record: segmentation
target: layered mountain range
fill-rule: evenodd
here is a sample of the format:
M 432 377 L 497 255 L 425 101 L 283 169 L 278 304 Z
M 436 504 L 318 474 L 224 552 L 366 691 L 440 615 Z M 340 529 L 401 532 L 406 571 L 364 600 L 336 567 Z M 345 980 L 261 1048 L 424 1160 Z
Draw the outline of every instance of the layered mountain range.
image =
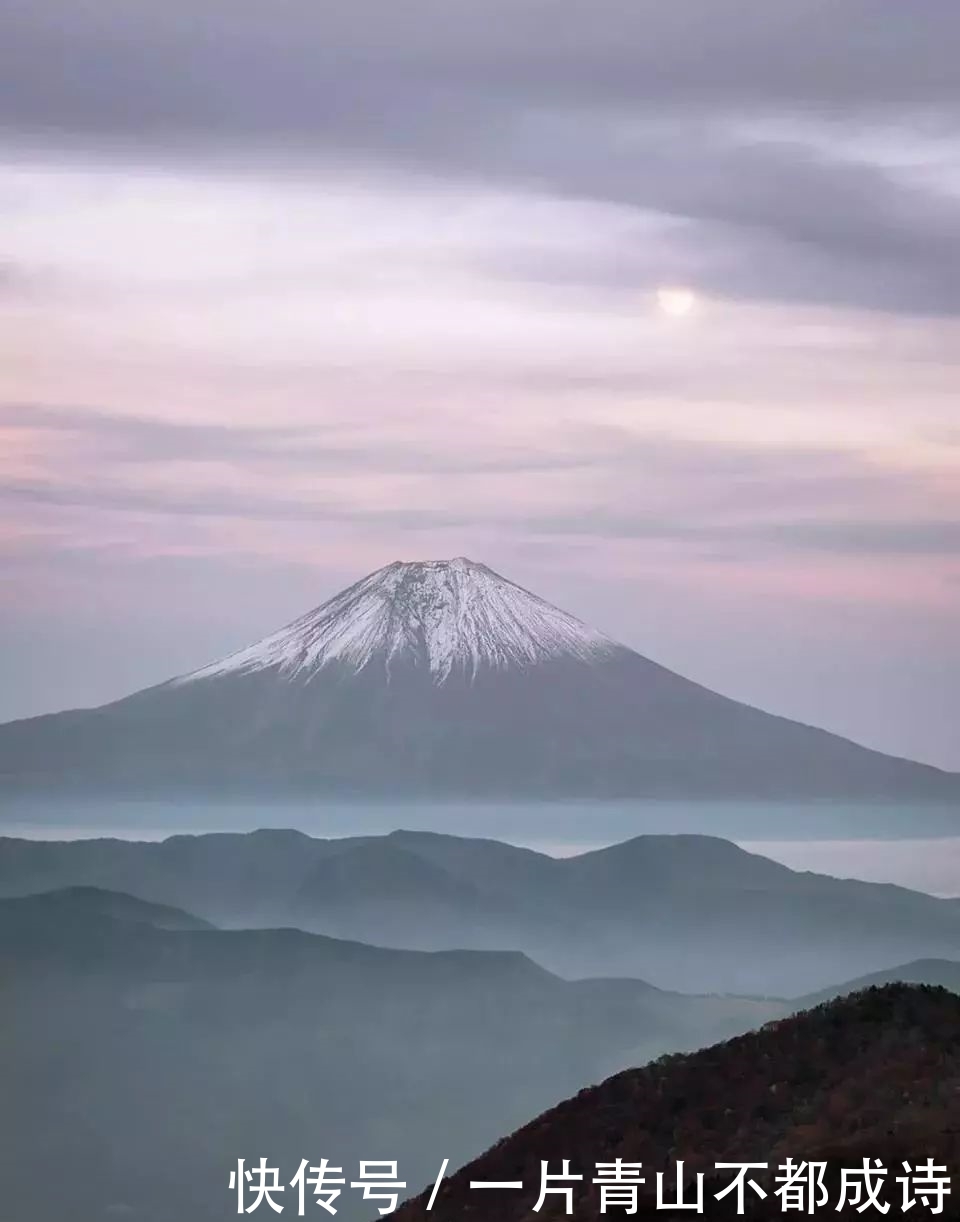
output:
M 603 796 L 952 798 L 960 796 L 960 777 L 879 753 L 820 730 L 765 713 L 707 690 L 629 649 L 476 562 L 457 560 L 389 564 L 261 642 L 194 672 L 102 707 L 33 718 L 0 726 L 0 784 L 7 793 L 351 795 L 412 796 Z
M 561 980 L 519 953 L 385 949 L 288 929 L 219 930 L 183 911 L 98 887 L 73 887 L 0 901 L 0 1170 L 7 1217 L 43 1222 L 128 1218 L 146 1222 L 210 1222 L 236 1214 L 227 1179 L 240 1158 L 278 1168 L 286 1214 L 297 1214 L 293 1178 L 302 1160 L 328 1159 L 354 1180 L 361 1158 L 396 1159 L 409 1196 L 434 1178 L 444 1157 L 455 1168 L 560 1099 L 627 1067 L 673 1051 L 695 1048 L 772 1021 L 780 1025 L 696 1056 L 621 1074 L 529 1125 L 474 1167 L 476 1173 L 537 1170 L 540 1158 L 598 1158 L 613 1153 L 662 1160 L 678 1150 L 696 1157 L 802 1155 L 819 1147 L 808 1118 L 824 1116 L 823 1140 L 838 1135 L 837 1122 L 866 1124 L 858 1149 L 876 1158 L 891 1146 L 889 1132 L 912 1120 L 924 1123 L 905 1155 L 940 1154 L 940 1116 L 955 1117 L 958 998 L 898 1003 L 896 1011 L 842 1002 L 819 1018 L 781 1021 L 805 1001 L 679 994 L 630 979 Z M 928 962 L 890 971 L 890 978 L 957 981 L 957 964 Z M 336 1206 L 345 1222 L 371 1218 L 370 1204 L 347 1186 Z M 466 1212 L 460 1176 L 445 1187 L 442 1217 Z M 501 1196 L 471 1204 L 509 1218 L 517 1202 Z
M 184 913 L 100 888 L 74 888 L 0 901 L 0 1175 L 6 1218 L 35 1222 L 96 1222 L 116 1218 L 153 1222 L 212 1222 L 236 1214 L 227 1176 L 241 1157 L 253 1165 L 266 1156 L 288 1184 L 302 1160 L 327 1158 L 356 1180 L 361 1159 L 397 1159 L 410 1194 L 420 1188 L 446 1156 L 454 1167 L 536 1112 L 584 1084 L 665 1051 L 722 1037 L 780 1012 L 777 1003 L 675 995 L 634 980 L 563 981 L 519 953 L 454 951 L 434 953 L 386 949 L 284 929 L 217 931 Z M 356 1222 L 372 1216 L 360 1193 L 347 1187 L 337 1205 L 338 1217 Z M 297 1213 L 287 1186 L 285 1214 Z
M 0 897 L 83 885 L 124 892 L 145 901 L 182 908 L 220 926 L 292 926 L 329 936 L 412 950 L 515 950 L 565 977 L 618 976 L 643 978 L 660 987 L 685 991 L 795 995 L 825 988 L 835 982 L 917 959 L 960 959 L 960 903 L 896 887 L 798 872 L 718 838 L 701 836 L 643 836 L 599 850 L 560 859 L 500 842 L 405 830 L 381 837 L 318 839 L 292 831 L 171 837 L 159 843 L 104 840 L 61 842 L 0 838 Z

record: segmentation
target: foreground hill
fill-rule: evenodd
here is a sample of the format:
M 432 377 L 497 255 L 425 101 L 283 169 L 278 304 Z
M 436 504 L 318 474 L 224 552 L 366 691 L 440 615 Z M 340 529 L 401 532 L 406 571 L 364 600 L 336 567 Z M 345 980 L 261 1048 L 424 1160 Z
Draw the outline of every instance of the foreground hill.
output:
M 185 909 L 219 925 L 267 926 L 290 925 L 341 938 L 418 950 L 463 949 L 519 949 L 561 976 L 636 976 L 670 989 L 797 996 L 917 958 L 960 958 L 960 904 L 895 887 L 797 872 L 717 838 L 698 836 L 643 836 L 610 848 L 559 859 L 503 843 L 416 832 L 326 841 L 295 832 L 264 831 L 255 833 L 178 836 L 156 843 L 97 840 L 56 843 L 0 838 L 0 894 L 16 895 L 80 884 L 106 888 Z
M 152 1222 L 214 1222 L 234 1212 L 226 1184 L 237 1159 L 268 1158 L 291 1178 L 302 1160 L 325 1157 L 357 1174 L 359 1159 L 398 1159 L 411 1190 L 427 1180 L 437 1150 L 457 1164 L 557 1099 L 621 1067 L 679 1047 L 694 1047 L 777 1013 L 776 1003 L 668 994 L 636 980 L 564 982 L 519 954 L 459 951 L 428 953 L 381 949 L 291 930 L 232 931 L 160 928 L 145 917 L 169 923 L 170 913 L 125 896 L 74 891 L 0 901 L 0 1173 L 5 1216 L 31 1222 L 98 1222 L 114 1217 Z M 358 1192 L 347 1192 L 341 1217 L 369 1217 Z
M 691 1055 L 665 1058 L 644 1068 L 627 1070 L 549 1110 L 460 1171 L 442 1186 L 432 1216 L 476 1222 L 518 1222 L 529 1217 L 540 1188 L 541 1159 L 558 1171 L 561 1158 L 570 1158 L 572 1172 L 586 1173 L 574 1189 L 574 1215 L 579 1218 L 599 1218 L 598 1189 L 590 1183 L 597 1161 L 642 1162 L 651 1195 L 641 1192 L 639 1216 L 653 1216 L 655 1174 L 660 1170 L 672 1178 L 677 1160 L 684 1160 L 685 1174 L 706 1173 L 708 1193 L 716 1192 L 732 1178 L 714 1174 L 715 1162 L 827 1160 L 834 1166 L 860 1167 L 864 1156 L 887 1163 L 892 1178 L 902 1173 L 900 1161 L 945 1163 L 954 1178 L 960 1173 L 960 997 L 944 990 L 896 985 L 855 994 Z M 427 1218 L 425 1195 L 400 1208 L 396 1222 Z M 780 1201 L 762 1203 L 748 1192 L 747 1206 L 755 1217 L 780 1216 Z M 719 1203 L 706 1196 L 706 1214 L 712 1217 L 735 1216 L 734 1197 Z M 470 1190 L 469 1181 L 522 1181 L 521 1190 Z M 561 1198 L 549 1198 L 541 1216 L 559 1214 Z M 891 1215 L 899 1212 L 900 1188 L 891 1183 Z M 956 1197 L 948 1199 L 947 1218 L 960 1216 Z M 827 1212 L 836 1216 L 836 1179 L 830 1177 L 834 1192 Z
M 375 572 L 281 630 L 232 656 L 109 705 L 23 720 L 0 727 L 0 783 L 8 794 L 289 794 L 408 795 L 960 798 L 960 777 L 875 752 L 838 737 L 761 711 L 707 690 L 605 636 L 480 564 L 458 560 L 392 564 Z

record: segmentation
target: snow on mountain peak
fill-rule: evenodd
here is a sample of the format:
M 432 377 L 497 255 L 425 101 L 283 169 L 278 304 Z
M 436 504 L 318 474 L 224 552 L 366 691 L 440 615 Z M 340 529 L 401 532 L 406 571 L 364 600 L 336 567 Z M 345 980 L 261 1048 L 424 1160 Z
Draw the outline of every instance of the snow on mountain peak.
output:
M 182 678 L 181 683 L 232 673 L 275 669 L 289 678 L 307 679 L 333 661 L 358 669 L 380 661 L 389 673 L 392 662 L 405 657 L 427 666 L 438 684 L 458 670 L 473 678 L 481 667 L 525 666 L 554 657 L 571 657 L 585 662 L 617 648 L 615 642 L 481 564 L 459 557 L 448 561 L 394 562 L 372 573 L 286 627 L 246 649 Z

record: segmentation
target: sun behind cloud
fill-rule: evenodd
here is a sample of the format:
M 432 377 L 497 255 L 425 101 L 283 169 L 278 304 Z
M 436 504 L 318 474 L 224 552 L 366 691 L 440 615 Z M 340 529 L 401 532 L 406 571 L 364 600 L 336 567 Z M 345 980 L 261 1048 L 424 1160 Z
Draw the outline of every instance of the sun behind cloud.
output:
M 656 301 L 658 310 L 661 314 L 673 318 L 686 318 L 695 313 L 699 304 L 699 297 L 691 288 L 678 286 L 664 286 L 657 289 L 656 294 Z

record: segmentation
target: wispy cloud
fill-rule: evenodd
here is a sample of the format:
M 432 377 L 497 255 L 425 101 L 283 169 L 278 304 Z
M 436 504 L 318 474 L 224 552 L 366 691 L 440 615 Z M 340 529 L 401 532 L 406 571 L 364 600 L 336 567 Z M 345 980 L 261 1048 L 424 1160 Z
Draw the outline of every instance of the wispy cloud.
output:
M 960 456 L 955 433 L 960 374 L 960 83 L 955 64 L 960 8 L 951 0 L 886 5 L 812 0 L 610 0 L 558 9 L 546 0 L 496 0 L 472 7 L 441 0 L 232 3 L 227 0 L 98 0 L 0 7 L 0 492 L 1 632 L 22 668 L 7 709 L 59 703 L 67 670 L 101 692 L 167 673 L 266 628 L 371 566 L 401 556 L 473 552 L 653 653 L 748 698 L 818 721 L 889 747 L 954 757 L 941 725 L 956 724 Z M 700 308 L 684 323 L 657 314 L 658 287 L 691 285 Z
M 669 541 L 676 544 L 745 543 L 851 555 L 953 556 L 960 538 L 955 518 L 916 516 L 927 489 L 927 472 L 885 467 L 866 456 L 839 450 L 698 442 L 611 425 L 569 421 L 546 442 L 500 447 L 488 441 L 468 448 L 401 435 L 383 440 L 370 428 L 208 425 L 86 409 L 0 404 L 0 434 L 29 442 L 34 466 L 45 467 L 42 478 L 21 476 L 9 465 L 0 495 L 8 504 L 245 521 L 381 525 L 396 531 L 487 526 L 512 535 Z M 385 504 L 377 490 L 392 479 L 399 494 Z M 889 518 L 889 506 L 903 504 L 902 519 Z

